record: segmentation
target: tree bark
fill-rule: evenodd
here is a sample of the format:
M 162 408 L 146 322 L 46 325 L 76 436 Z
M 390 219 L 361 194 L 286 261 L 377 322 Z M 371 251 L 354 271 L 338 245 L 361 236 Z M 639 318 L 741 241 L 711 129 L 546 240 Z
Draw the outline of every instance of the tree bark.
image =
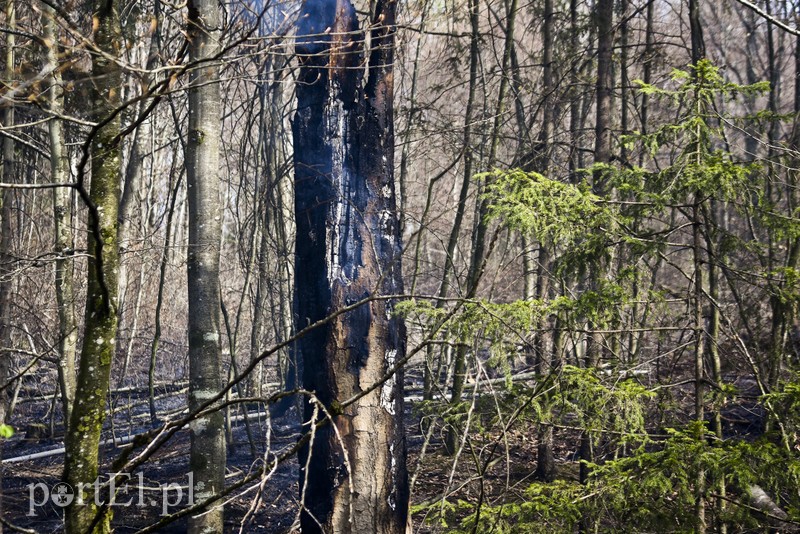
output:
M 553 83 L 554 9 L 553 0 L 544 0 L 543 38 L 543 86 L 542 91 L 544 96 L 543 109 L 543 122 L 539 138 L 542 149 L 541 168 L 535 169 L 547 176 L 549 173 L 554 116 L 553 95 L 554 87 Z M 554 443 L 553 427 L 549 425 L 540 425 L 537 431 L 537 460 L 536 477 L 549 482 L 555 481 L 556 469 L 553 447 Z M 535 288 L 535 299 L 548 300 L 550 288 L 550 250 L 547 243 L 540 243 Z M 546 341 L 548 320 L 545 316 L 539 323 L 534 340 L 534 348 L 536 371 L 540 376 L 554 371 L 552 365 L 554 358 L 547 361 L 547 345 Z
M 581 112 L 579 86 L 580 67 L 578 58 L 580 38 L 580 33 L 578 25 L 578 0 L 570 0 L 570 36 L 569 53 L 574 59 L 570 68 L 568 93 L 570 113 L 569 127 L 570 131 L 570 144 L 569 163 L 570 179 L 573 183 L 578 180 L 578 169 L 583 168 L 582 155 L 580 148 L 584 118 L 583 120 Z
M 76 384 L 75 364 L 78 336 L 74 305 L 74 266 L 72 257 L 74 250 L 74 242 L 72 214 L 72 189 L 67 187 L 53 188 L 55 232 L 55 248 L 58 256 L 55 262 L 55 284 L 58 307 L 59 323 L 59 348 L 58 375 L 61 394 L 65 431 L 67 430 L 74 401 Z M 53 115 L 49 122 L 51 182 L 67 185 L 70 181 L 69 157 L 64 136 L 63 121 L 57 117 L 64 114 L 64 99 L 61 73 L 58 67 L 58 52 L 59 48 L 58 27 L 54 10 L 46 5 L 43 14 L 46 40 L 50 43 L 47 53 L 47 61 L 53 72 L 48 93 L 48 102 L 49 110 Z
M 187 259 L 189 364 L 190 368 L 189 409 L 195 410 L 220 391 L 222 386 L 220 331 L 220 308 L 219 269 L 222 228 L 222 210 L 218 172 L 220 165 L 221 108 L 219 78 L 219 64 L 214 58 L 221 51 L 220 38 L 223 24 L 217 0 L 189 0 L 188 30 L 190 62 L 203 62 L 190 73 L 189 106 L 189 127 L 186 158 L 189 242 Z M 190 468 L 193 474 L 195 501 L 202 502 L 224 489 L 226 460 L 223 412 L 217 410 L 196 419 L 190 426 L 191 435 Z M 222 505 L 215 505 L 211 511 L 189 517 L 189 533 L 223 532 Z
M 154 429 L 158 424 L 155 402 L 155 376 L 159 344 L 162 336 L 162 325 L 161 319 L 164 300 L 164 293 L 171 241 L 172 229 L 174 223 L 175 207 L 181 184 L 182 171 L 175 181 L 174 187 L 172 184 L 174 180 L 170 179 L 170 187 L 169 206 L 167 211 L 163 245 L 159 265 L 158 285 L 154 315 L 154 333 L 151 343 L 148 370 L 148 402 L 151 425 Z
M 772 25 L 768 23 L 767 28 L 769 90 L 768 107 L 772 117 L 768 131 L 768 176 L 775 176 L 775 147 L 778 142 L 780 123 L 775 119 L 779 111 L 781 72 L 777 64 L 774 30 Z M 779 295 L 779 289 L 783 282 L 778 282 L 771 291 L 770 304 L 772 315 L 768 381 L 769 389 L 773 389 L 778 385 L 784 361 L 784 349 L 786 338 L 785 312 L 786 304 Z M 785 247 L 785 242 L 777 239 L 773 228 L 768 225 L 767 229 L 768 243 L 768 253 L 767 272 L 773 273 L 778 260 L 777 256 L 781 248 Z M 766 185 L 766 201 L 771 204 L 777 201 L 772 179 L 768 179 Z M 768 2 L 766 10 L 770 16 L 772 9 Z
M 788 176 L 789 190 L 786 195 L 790 211 L 798 205 L 798 173 L 795 169 L 800 168 L 800 159 L 796 156 L 800 151 L 800 36 L 797 36 L 794 43 L 794 56 L 795 74 L 793 112 L 794 116 L 793 127 L 790 140 L 790 145 L 794 152 L 792 159 L 792 168 Z M 786 347 L 786 342 L 790 326 L 794 324 L 797 312 L 797 304 L 778 301 L 774 307 L 772 323 L 772 342 L 773 360 L 772 367 L 776 371 L 770 374 L 770 387 L 778 382 L 780 361 L 784 358 L 783 352 Z M 800 264 L 800 238 L 795 238 L 789 242 L 785 266 L 791 269 L 797 269 Z M 785 287 L 785 281 L 783 281 L 781 289 Z
M 475 209 L 474 228 L 469 266 L 467 276 L 465 298 L 470 299 L 475 297 L 485 266 L 488 224 L 487 216 L 490 202 L 482 193 L 485 187 L 481 185 L 476 200 Z M 490 146 L 487 167 L 491 169 L 495 163 L 499 144 L 500 130 L 509 78 L 509 68 L 513 48 L 514 30 L 518 4 L 517 0 L 511 0 L 507 5 L 507 22 L 505 30 L 505 38 L 501 69 L 501 78 L 490 141 Z M 467 365 L 467 346 L 463 344 L 457 348 L 454 365 L 453 382 L 450 403 L 454 405 L 460 404 L 465 384 Z M 450 455 L 456 452 L 459 429 L 451 425 L 445 439 L 445 446 Z M 475 6 L 475 15 L 477 18 L 477 6 Z
M 597 55 L 596 106 L 595 139 L 594 159 L 596 163 L 609 163 L 611 156 L 611 128 L 612 106 L 612 57 L 614 37 L 613 19 L 614 5 L 613 0 L 598 0 L 596 10 L 598 46 Z M 602 191 L 604 184 L 599 180 L 595 179 L 594 188 L 595 192 Z
M 5 188 L 0 191 L 0 276 L 0 326 L 0 375 L 0 386 L 6 386 L 9 376 L 12 343 L 11 300 L 13 263 L 12 246 L 12 200 L 13 190 Z M 0 169 L 2 181 L 14 181 L 15 143 L 11 137 L 3 136 L 2 147 L 2 162 Z M 6 50 L 4 79 L 11 83 L 14 76 L 15 54 L 15 33 L 7 32 L 5 42 Z M 14 0 L 6 0 L 5 16 L 8 26 L 13 30 L 16 25 L 16 14 Z M 4 107 L 2 118 L 2 127 L 13 127 L 15 120 L 15 110 L 13 106 Z M 0 394 L 0 423 L 5 423 L 7 412 L 7 394 L 8 388 L 4 388 Z
M 610 162 L 611 156 L 612 74 L 612 57 L 614 37 L 613 18 L 614 0 L 598 0 L 596 7 L 596 20 L 598 44 L 597 56 L 596 109 L 594 160 L 595 164 L 606 164 Z M 585 363 L 588 368 L 595 367 L 600 363 L 603 342 L 602 335 L 595 330 L 600 326 L 590 321 L 586 348 Z M 593 259 L 590 267 L 589 282 L 591 290 L 596 291 L 608 267 L 603 257 Z M 584 432 L 581 438 L 580 453 L 581 459 L 591 463 L 594 459 L 591 438 L 588 432 Z M 594 193 L 602 197 L 606 194 L 605 172 L 601 170 L 594 170 L 592 180 L 592 188 Z M 586 483 L 590 472 L 588 464 L 581 462 L 579 476 L 581 483 Z
M 97 130 L 91 141 L 90 148 L 92 175 L 89 197 L 89 229 L 88 248 L 90 252 L 83 342 L 77 384 L 77 394 L 65 443 L 66 451 L 64 480 L 76 490 L 76 500 L 65 510 L 67 533 L 110 532 L 111 511 L 98 513 L 94 498 L 89 492 L 90 485 L 81 492 L 79 484 L 91 484 L 98 476 L 98 450 L 116 338 L 119 252 L 117 239 L 120 172 L 119 114 L 109 120 L 109 116 L 120 106 L 121 68 L 113 59 L 120 56 L 121 32 L 116 1 L 96 0 L 94 4 L 94 40 L 99 52 L 92 54 L 93 107 L 95 120 L 107 122 Z M 82 493 L 85 504 L 78 504 Z
M 655 0 L 648 0 L 646 11 L 645 42 L 645 46 L 643 72 L 643 80 L 645 84 L 652 84 L 652 79 L 653 65 L 655 61 L 654 9 Z M 647 92 L 643 92 L 640 112 L 641 122 L 641 131 L 645 134 L 649 133 L 648 122 L 650 107 L 650 96 Z M 645 152 L 641 150 L 640 165 L 643 163 L 643 159 Z
M 689 16 L 691 40 L 691 57 L 693 65 L 697 65 L 699 61 L 706 57 L 705 44 L 703 34 L 701 21 L 699 0 L 689 0 Z
M 0 385 L 3 389 L 0 393 L 0 424 L 5 424 L 8 414 L 8 385 L 12 352 L 12 338 L 11 309 L 13 260 L 12 251 L 12 190 L 3 188 L 0 192 Z M 13 181 L 15 145 L 12 138 L 4 136 L 2 143 L 3 162 L 0 166 L 0 181 Z M 15 54 L 15 37 L 13 31 L 6 33 L 6 53 L 3 79 L 10 84 L 14 77 Z M 5 8 L 6 25 L 14 31 L 16 25 L 16 14 L 14 0 L 7 0 Z M 4 107 L 1 125 L 5 127 L 13 126 L 15 119 L 14 106 Z M 3 513 L 2 483 L 4 476 L 2 464 L 0 464 L 0 514 Z M 0 459 L 2 459 L 3 445 L 0 441 Z M 0 523 L 0 534 L 4 531 Z
M 120 387 L 124 384 L 131 358 L 135 339 L 137 335 L 139 315 L 143 293 L 144 265 L 140 266 L 139 281 L 136 287 L 136 297 L 128 318 L 127 292 L 130 288 L 128 281 L 129 271 L 132 267 L 131 260 L 125 261 L 125 252 L 129 252 L 132 244 L 146 233 L 146 210 L 142 210 L 142 189 L 143 172 L 155 124 L 155 115 L 151 113 L 138 126 L 134 132 L 124 178 L 119 211 L 119 240 L 122 253 L 119 272 L 119 285 L 121 289 L 119 301 L 120 338 L 125 331 L 126 323 L 130 323 L 125 336 L 128 340 L 127 347 L 123 347 L 123 365 L 117 380 Z M 151 37 L 141 82 L 142 86 L 147 88 L 151 82 L 151 72 L 155 69 L 159 55 L 160 41 L 161 1 L 155 0 L 150 18 L 152 22 L 150 27 Z M 150 99 L 141 99 L 135 109 L 137 119 L 150 103 Z M 134 234 L 134 227 L 138 227 L 138 234 Z M 127 258 L 135 256 L 128 253 Z
M 630 9 L 629 0 L 620 0 L 619 7 L 620 27 L 620 106 L 621 110 L 620 115 L 620 127 L 621 135 L 628 135 L 630 132 L 629 128 L 630 124 L 629 109 L 629 92 L 630 84 L 628 68 L 629 68 L 629 25 Z M 628 151 L 624 142 L 620 148 L 620 157 L 624 163 L 628 163 Z
M 448 295 L 452 274 L 455 269 L 455 258 L 456 248 L 461 231 L 473 170 L 474 155 L 472 149 L 473 126 L 472 124 L 478 76 L 480 33 L 479 4 L 478 0 L 469 0 L 469 17 L 471 30 L 470 43 L 470 60 L 467 102 L 465 112 L 465 119 L 463 135 L 464 165 L 463 175 L 453 225 L 448 240 L 445 257 L 445 263 L 442 275 L 442 279 L 438 294 L 439 298 L 436 303 L 437 308 L 442 308 L 445 304 L 444 300 Z M 437 378 L 432 374 L 434 347 L 430 344 L 426 350 L 425 383 L 424 399 L 428 400 L 432 399 L 434 382 Z
M 401 248 L 393 173 L 394 147 L 392 95 L 395 1 L 381 0 L 374 5 L 366 86 L 360 87 L 365 70 L 361 61 L 362 32 L 358 30 L 355 10 L 348 0 L 328 0 L 302 6 L 296 48 L 301 64 L 297 88 L 298 108 L 293 125 L 295 153 L 296 279 L 298 329 L 323 318 L 338 309 L 371 296 L 396 294 L 402 291 L 400 260 Z M 374 300 L 338 317 L 299 340 L 297 347 L 303 359 L 303 383 L 332 414 L 332 423 L 317 427 L 313 442 L 300 450 L 301 524 L 302 532 L 381 533 L 405 533 L 408 514 L 408 492 L 403 425 L 402 372 L 345 408 L 340 404 L 376 384 L 405 353 L 405 333 L 402 321 L 393 316 L 394 301 Z M 305 418 L 311 421 L 316 407 L 306 401 Z
M 262 87 L 262 126 L 265 130 L 261 147 L 265 167 L 267 190 L 273 193 L 264 199 L 264 216 L 259 264 L 260 268 L 258 287 L 263 304 L 268 301 L 275 343 L 282 342 L 293 334 L 293 324 L 291 311 L 294 274 L 293 251 L 294 242 L 293 191 L 292 175 L 285 170 L 288 157 L 284 149 L 285 141 L 282 134 L 284 101 L 282 76 L 278 76 L 272 82 Z M 281 387 L 286 391 L 298 388 L 301 379 L 298 358 L 293 346 L 278 352 L 277 356 Z M 285 415 L 294 406 L 300 407 L 298 398 L 286 397 L 273 406 L 273 416 Z M 286 58 L 276 57 L 272 68 L 281 73 L 286 65 Z M 293 416 L 299 417 L 300 409 Z M 260 311 L 259 316 L 263 319 L 264 314 Z M 268 242 L 272 244 L 272 248 L 267 247 Z
M 693 315 L 695 331 L 694 350 L 695 384 L 695 417 L 698 422 L 704 421 L 705 412 L 704 399 L 705 386 L 704 355 L 706 333 L 702 309 L 704 297 L 703 268 L 702 267 L 703 255 L 702 245 L 701 194 L 698 190 L 694 196 L 694 203 L 692 207 L 692 236 L 694 283 Z M 692 62 L 696 67 L 705 56 L 705 47 L 700 19 L 699 0 L 689 0 L 689 10 Z M 697 474 L 695 489 L 695 531 L 699 534 L 705 533 L 707 529 L 705 499 L 705 472 L 701 469 Z M 696 138 L 696 150 L 698 161 L 700 156 L 700 134 Z M 703 83 L 695 71 L 696 83 Z M 701 116 L 702 110 L 698 108 L 697 115 Z M 698 97 L 697 106 L 703 106 Z

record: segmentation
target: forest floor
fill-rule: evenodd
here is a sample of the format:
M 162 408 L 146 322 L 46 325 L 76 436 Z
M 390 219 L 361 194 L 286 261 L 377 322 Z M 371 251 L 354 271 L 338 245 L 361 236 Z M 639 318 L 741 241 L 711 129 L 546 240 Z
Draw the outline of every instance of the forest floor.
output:
M 45 424 L 33 424 L 21 429 L 4 444 L 3 458 L 12 462 L 3 464 L 3 520 L 15 526 L 41 533 L 59 532 L 63 531 L 63 509 L 48 496 L 61 477 L 63 469 L 63 439 L 43 437 L 47 430 Z M 188 482 L 190 438 L 187 429 L 177 433 L 139 469 L 131 473 L 126 492 L 119 494 L 118 502 L 113 508 L 113 525 L 116 533 L 130 533 L 138 531 L 187 506 L 189 501 Z M 270 477 L 257 510 L 240 532 L 274 533 L 291 531 L 297 508 L 298 480 L 296 459 L 284 462 Z M 253 417 L 251 427 L 258 449 L 256 458 L 252 457 L 245 425 L 240 421 L 232 428 L 233 446 L 229 446 L 227 476 L 234 480 L 261 463 L 267 433 L 263 418 Z M 147 430 L 147 403 L 137 405 L 136 395 L 127 394 L 125 401 L 136 406 L 125 413 L 118 413 L 115 418 L 115 433 L 118 438 L 128 436 L 133 423 L 133 434 Z M 234 495 L 226 503 L 226 532 L 239 532 L 243 519 L 253 503 L 255 486 Z M 270 435 L 272 452 L 290 448 L 297 440 L 296 428 L 273 420 Z M 19 404 L 16 419 L 26 421 L 46 421 L 46 407 L 40 402 Z M 159 413 L 179 410 L 186 394 L 175 390 L 175 395 L 159 401 Z M 103 474 L 110 472 L 110 464 L 121 452 L 120 448 L 109 445 L 103 448 Z M 186 519 L 179 519 L 155 531 L 166 533 L 186 533 Z M 43 457 L 14 461 L 21 457 L 42 453 Z M 180 494 L 174 487 L 165 492 L 168 485 L 182 486 Z M 103 439 L 110 437 L 110 428 L 105 428 Z M 141 480 L 145 489 L 139 490 Z
M 475 502 L 481 490 L 487 503 L 493 505 L 522 498 L 525 488 L 533 481 L 536 467 L 536 433 L 522 426 L 503 435 L 473 436 L 456 461 L 445 453 L 442 434 L 438 429 L 430 435 L 429 442 L 422 453 L 426 437 L 419 418 L 407 403 L 406 418 L 409 476 L 413 483 L 413 505 L 427 504 L 432 511 L 445 494 L 450 501 Z M 117 533 L 133 533 L 184 507 L 188 500 L 187 485 L 189 433 L 181 430 L 136 473 L 131 473 L 130 490 L 118 499 L 129 506 L 115 505 L 113 523 Z M 40 533 L 60 532 L 63 527 L 63 510 L 44 494 L 60 481 L 63 467 L 63 453 L 3 465 L 3 518 L 5 522 Z M 298 466 L 295 458 L 280 465 L 265 484 L 259 505 L 254 514 L 248 514 L 257 493 L 256 482 L 245 492 L 238 492 L 226 502 L 226 532 L 289 533 L 293 531 L 298 507 Z M 234 479 L 260 465 L 267 433 L 265 419 L 251 419 L 251 430 L 257 445 L 256 458 L 252 457 L 245 426 L 240 421 L 233 429 L 233 447 L 229 447 L 228 476 Z M 61 440 L 44 437 L 45 425 L 35 424 L 21 430 L 4 444 L 3 458 L 10 459 L 32 454 L 56 450 L 64 445 Z M 745 438 L 760 434 L 763 416 L 754 403 L 743 401 L 728 406 L 724 411 L 726 434 Z M 559 478 L 577 479 L 579 433 L 568 428 L 559 428 L 554 450 Z M 146 422 L 146 404 L 140 404 L 128 393 L 126 400 L 132 409 L 119 412 L 115 418 L 115 434 L 124 437 L 131 427 L 129 421 Z M 292 447 L 298 438 L 297 427 L 279 419 L 272 421 L 271 451 L 278 452 Z M 45 421 L 48 407 L 44 401 L 19 404 L 17 418 L 26 421 Z M 442 532 L 424 511 L 414 514 L 415 533 Z M 159 401 L 159 412 L 180 409 L 184 394 L 175 389 L 175 394 Z M 480 478 L 477 466 L 486 459 L 485 452 L 494 441 L 498 443 L 491 468 Z M 165 533 L 186 532 L 184 518 L 156 530 Z M 750 392 L 754 385 L 735 377 L 725 377 L 738 385 L 740 392 Z M 183 499 L 178 499 L 177 489 L 165 495 L 161 490 L 168 484 L 183 485 Z M 104 450 L 106 464 L 118 456 L 120 451 L 108 445 Z M 139 480 L 143 480 L 147 491 L 138 493 Z

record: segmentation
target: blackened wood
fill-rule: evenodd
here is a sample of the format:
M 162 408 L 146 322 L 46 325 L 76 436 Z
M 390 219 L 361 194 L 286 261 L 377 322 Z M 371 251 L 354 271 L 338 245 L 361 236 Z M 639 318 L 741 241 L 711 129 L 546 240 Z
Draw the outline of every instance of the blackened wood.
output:
M 340 308 L 375 295 L 401 293 L 399 224 L 396 208 L 393 171 L 392 74 L 395 2 L 377 2 L 374 14 L 367 67 L 364 63 L 363 34 L 358 28 L 355 10 L 347 0 L 304 3 L 298 27 L 297 52 L 302 63 L 297 86 L 298 110 L 293 123 L 296 203 L 296 317 L 298 329 L 314 323 Z M 341 316 L 299 340 L 297 348 L 303 360 L 303 382 L 334 415 L 333 424 L 320 427 L 311 446 L 301 450 L 301 490 L 306 508 L 301 517 L 302 532 L 405 532 L 408 512 L 408 494 L 402 414 L 402 372 L 342 411 L 339 404 L 376 383 L 406 353 L 403 323 L 393 316 L 393 301 L 373 301 Z M 305 405 L 305 419 L 311 419 L 315 407 L 310 402 Z

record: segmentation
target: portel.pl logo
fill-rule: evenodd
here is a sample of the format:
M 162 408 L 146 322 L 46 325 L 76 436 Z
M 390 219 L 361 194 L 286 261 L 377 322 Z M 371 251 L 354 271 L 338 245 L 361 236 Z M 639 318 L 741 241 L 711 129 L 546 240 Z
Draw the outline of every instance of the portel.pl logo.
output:
M 138 473 L 134 476 L 129 473 L 118 473 L 100 476 L 93 483 L 80 483 L 76 489 L 65 482 L 59 482 L 51 487 L 41 482 L 28 484 L 29 506 L 27 517 L 37 517 L 37 509 L 49 503 L 62 508 L 74 503 L 79 506 L 87 504 L 84 498 L 88 493 L 96 506 L 130 507 L 128 506 L 149 507 L 161 506 L 161 516 L 169 515 L 169 509 L 180 505 L 190 506 L 194 505 L 194 496 L 193 473 L 189 471 L 187 487 L 176 483 L 163 484 L 158 483 L 146 485 L 143 473 Z

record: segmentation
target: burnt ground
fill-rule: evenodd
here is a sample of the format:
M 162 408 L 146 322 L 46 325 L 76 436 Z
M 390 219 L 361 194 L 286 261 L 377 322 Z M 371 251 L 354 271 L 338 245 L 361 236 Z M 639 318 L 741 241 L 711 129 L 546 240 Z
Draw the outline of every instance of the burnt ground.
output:
M 453 470 L 453 458 L 444 454 L 443 433 L 438 427 L 432 432 L 424 456 L 420 459 L 425 439 L 425 429 L 407 401 L 406 414 L 409 478 L 416 474 L 412 504 L 435 503 L 446 493 L 451 500 L 476 501 L 482 484 L 487 500 L 491 504 L 522 498 L 536 468 L 536 433 L 533 425 L 520 424 L 504 436 L 490 432 L 471 438 L 472 449 L 464 452 Z M 115 506 L 113 523 L 116 532 L 132 533 L 161 519 L 163 495 L 155 490 L 168 484 L 187 485 L 189 434 L 183 430 L 175 436 L 140 470 L 133 474 L 128 494 L 120 497 L 121 502 L 132 498 L 131 506 Z M 59 481 L 63 467 L 63 453 L 50 456 L 3 465 L 4 520 L 17 526 L 43 533 L 62 531 L 63 510 L 51 502 L 30 508 L 31 485 L 43 484 L 50 488 Z M 236 494 L 226 503 L 226 532 L 291 533 L 295 522 L 298 497 L 298 470 L 296 458 L 281 464 L 266 483 L 257 510 L 242 527 L 242 521 L 254 502 L 256 488 Z M 52 450 L 64 446 L 60 438 L 52 439 L 45 436 L 49 401 L 20 403 L 14 418 L 20 421 L 43 421 L 18 430 L 17 434 L 4 443 L 3 458 L 10 458 Z M 763 412 L 757 404 L 753 381 L 731 376 L 725 379 L 736 385 L 742 397 L 726 406 L 723 414 L 727 437 L 749 439 L 763 432 Z M 233 447 L 229 447 L 228 476 L 234 481 L 260 464 L 265 451 L 266 419 L 255 417 L 251 419 L 251 432 L 257 443 L 256 459 L 252 457 L 245 427 L 240 420 L 233 429 Z M 118 411 L 114 418 L 115 436 L 144 431 L 147 423 L 146 403 L 141 403 L 144 393 L 126 393 L 124 399 L 116 399 L 117 405 L 129 407 Z M 579 433 L 573 429 L 559 427 L 554 450 L 560 478 L 577 479 Z M 271 451 L 275 453 L 292 448 L 299 435 L 295 419 L 272 420 Z M 494 455 L 496 459 L 479 484 L 472 450 L 482 459 L 494 440 L 501 443 Z M 185 394 L 176 388 L 173 396 L 166 395 L 158 403 L 159 414 L 178 411 L 185 401 Z M 425 512 L 414 514 L 415 532 L 441 532 L 447 530 L 425 521 Z M 181 533 L 186 531 L 186 520 L 177 520 L 157 532 Z M 120 449 L 108 445 L 103 451 L 106 467 L 120 453 Z M 179 511 L 188 499 L 185 494 L 180 504 L 166 508 L 168 513 Z M 36 503 L 43 501 L 42 487 L 34 487 Z M 689 400 L 692 392 L 675 390 L 674 395 Z M 138 476 L 149 490 L 138 493 Z M 110 424 L 102 438 L 110 438 Z M 173 492 L 167 498 L 176 499 Z
M 189 437 L 187 432 L 181 432 L 164 447 L 150 462 L 135 472 L 128 493 L 119 496 L 119 502 L 131 501 L 131 506 L 115 506 L 113 522 L 116 533 L 132 533 L 159 520 L 164 508 L 164 495 L 154 489 L 169 484 L 187 485 Z M 35 516 L 30 516 L 30 484 L 43 483 L 51 487 L 58 482 L 63 466 L 63 455 L 23 462 L 5 466 L 4 487 L 4 517 L 13 524 L 43 533 L 62 531 L 63 510 L 51 502 L 33 508 Z M 273 474 L 267 485 L 262 506 L 243 532 L 288 532 L 293 522 L 297 490 L 297 468 L 295 460 L 284 464 Z M 229 454 L 229 477 L 249 470 L 253 464 L 243 428 L 237 428 L 234 435 L 239 445 Z M 226 508 L 226 531 L 238 532 L 243 516 L 251 506 L 254 491 L 247 494 L 233 497 Z M 188 496 L 184 487 L 183 497 L 177 506 L 168 505 L 178 501 L 176 492 L 167 493 L 167 513 L 172 513 L 187 505 Z M 161 528 L 157 532 L 172 533 L 187 532 L 185 519 L 181 519 Z M 285 436 L 274 440 L 274 448 L 290 446 L 295 436 Z M 139 472 L 146 486 L 155 490 L 138 493 Z M 44 494 L 38 487 L 34 489 L 37 504 L 43 500 Z M 105 448 L 106 459 L 116 456 L 114 449 Z
M 131 533 L 159 521 L 164 511 L 168 515 L 186 507 L 189 500 L 187 485 L 189 433 L 183 429 L 170 439 L 147 463 L 133 473 L 128 483 L 128 492 L 119 495 L 118 502 L 123 503 L 130 501 L 130 506 L 114 506 L 113 526 L 118 533 Z M 3 519 L 16 526 L 42 533 L 61 532 L 63 527 L 63 509 L 46 498 L 44 487 L 51 488 L 60 481 L 63 468 L 63 452 L 39 458 L 3 464 Z M 247 532 L 289 532 L 295 519 L 298 490 L 296 459 L 282 463 L 269 478 L 259 506 L 242 531 Z M 16 434 L 4 443 L 3 458 L 8 459 L 56 450 L 63 447 L 63 436 L 58 435 L 60 424 L 56 424 L 56 438 L 49 438 L 47 401 L 20 403 L 14 417 L 18 421 L 37 421 L 17 429 Z M 262 464 L 266 446 L 266 422 L 263 416 L 254 415 L 249 419 L 256 450 L 253 458 L 245 426 L 241 420 L 234 423 L 229 447 L 227 475 L 232 482 Z M 149 430 L 145 392 L 128 392 L 121 398 L 114 399 L 118 407 L 123 407 L 114 416 L 114 435 L 119 438 Z M 257 492 L 252 488 L 231 496 L 226 506 L 226 532 L 238 532 Z M 275 454 L 292 447 L 298 438 L 297 425 L 286 424 L 289 420 L 273 420 L 270 435 L 270 451 Z M 157 404 L 159 414 L 180 411 L 185 402 L 185 392 L 173 387 L 174 395 L 167 394 Z M 123 445 L 119 447 L 108 445 L 102 448 L 103 473 L 109 473 L 111 463 L 121 454 Z M 186 533 L 186 519 L 180 519 L 156 531 L 167 533 Z M 183 486 L 180 502 L 176 489 L 166 493 L 166 510 L 164 492 L 159 490 L 170 484 Z M 112 436 L 110 423 L 103 433 L 102 440 Z M 31 506 L 31 492 L 35 501 Z M 140 491 L 140 480 L 145 483 Z
M 3 480 L 4 503 L 3 518 L 13 525 L 41 533 L 62 532 L 64 510 L 50 500 L 42 504 L 46 497 L 39 483 L 51 488 L 60 481 L 63 465 L 63 453 L 46 457 L 5 464 Z M 130 506 L 114 507 L 113 525 L 117 533 L 132 533 L 161 519 L 163 495 L 155 491 L 139 492 L 139 476 L 147 489 L 170 484 L 187 485 L 189 438 L 188 431 L 180 431 L 142 468 L 133 473 L 128 492 L 120 495 L 119 502 L 133 501 Z M 226 532 L 266 533 L 273 534 L 293 532 L 298 506 L 298 467 L 295 457 L 281 465 L 265 484 L 259 509 L 242 528 L 242 520 L 252 505 L 256 491 L 241 492 L 226 503 Z M 415 501 L 434 501 L 441 496 L 448 484 L 452 459 L 444 454 L 441 437 L 436 433 L 431 439 L 420 468 L 415 491 Z M 233 430 L 233 447 L 229 446 L 228 475 L 233 481 L 262 463 L 266 428 L 264 419 L 252 418 L 251 431 L 259 444 L 255 461 L 252 456 L 245 426 L 240 422 Z M 3 457 L 8 459 L 54 450 L 64 446 L 62 440 L 43 437 L 28 437 L 23 428 L 5 444 Z M 418 418 L 412 414 L 411 404 L 407 402 L 406 419 L 409 453 L 409 476 L 414 474 L 425 438 L 421 431 Z M 288 425 L 286 420 L 272 420 L 271 451 L 278 453 L 292 447 L 299 436 L 296 425 Z M 512 465 L 521 472 L 514 477 L 522 479 L 535 469 L 535 445 L 522 439 L 519 450 L 512 451 Z M 44 414 L 36 415 L 42 408 L 32 403 L 22 405 L 19 414 L 42 421 Z M 165 533 L 186 533 L 186 519 L 179 519 L 157 531 Z M 121 448 L 103 447 L 104 472 L 108 472 L 108 466 L 121 452 Z M 166 508 L 169 514 L 186 506 L 187 498 L 185 494 L 180 504 Z M 127 431 L 120 416 L 115 421 L 119 435 L 125 435 Z M 474 470 L 459 466 L 456 481 Z M 42 430 L 40 425 L 29 426 L 27 434 L 33 436 Z M 159 408 L 166 409 L 181 402 L 179 396 Z M 457 494 L 464 498 L 471 498 L 471 486 Z M 487 477 L 487 489 L 492 487 L 496 476 Z M 416 523 L 421 522 L 425 515 L 418 514 Z M 174 503 L 176 492 L 167 497 Z M 31 511 L 31 496 L 32 490 L 35 500 Z M 143 499 L 145 506 L 138 506 Z

